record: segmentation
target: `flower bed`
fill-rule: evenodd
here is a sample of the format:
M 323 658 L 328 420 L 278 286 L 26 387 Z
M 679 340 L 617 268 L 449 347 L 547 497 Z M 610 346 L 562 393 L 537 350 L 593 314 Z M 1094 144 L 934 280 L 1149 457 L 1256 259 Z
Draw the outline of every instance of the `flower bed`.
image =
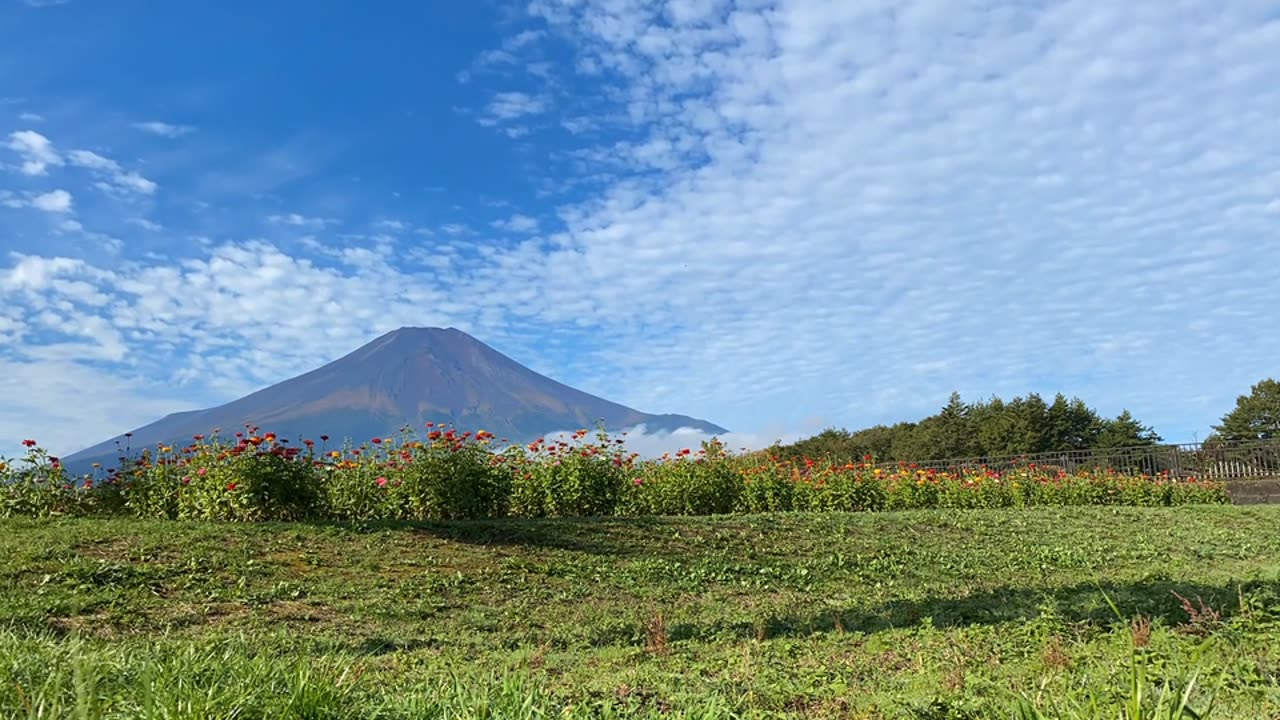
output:
M 471 433 L 429 424 L 422 440 L 407 430 L 399 438 L 376 438 L 357 446 L 329 447 L 327 436 L 294 445 L 272 433 L 250 427 L 230 438 L 195 436 L 187 447 L 158 446 L 110 471 L 98 467 L 92 475 L 73 477 L 33 441 L 26 441 L 27 456 L 17 461 L 0 460 L 0 516 L 110 515 L 236 521 L 324 519 L 341 521 L 635 515 L 695 515 L 789 511 L 875 511 L 929 508 L 986 508 L 1043 505 L 1131 505 L 1160 506 L 1229 502 L 1222 483 L 1101 471 L 1074 473 L 1028 466 L 1001 473 L 981 468 L 951 473 L 921 469 L 905 464 L 886 470 L 869 462 L 838 464 L 822 460 L 782 461 L 763 453 L 733 454 L 716 441 L 648 461 L 625 451 L 625 439 L 581 430 L 567 439 L 512 445 L 498 442 L 490 432 Z

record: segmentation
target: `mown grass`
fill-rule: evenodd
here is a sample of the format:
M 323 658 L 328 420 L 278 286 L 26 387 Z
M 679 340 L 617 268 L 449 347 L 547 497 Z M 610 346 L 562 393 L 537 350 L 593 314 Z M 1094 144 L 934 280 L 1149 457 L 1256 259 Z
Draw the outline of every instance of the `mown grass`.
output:
M 1218 718 L 1272 718 L 1280 711 L 1280 507 L 1197 506 L 1178 508 L 1094 507 L 648 518 L 477 521 L 419 524 L 236 524 L 118 519 L 1 520 L 0 532 L 0 717 L 431 717 L 788 716 L 880 718 L 1119 717 L 1137 667 L 1144 692 L 1179 699 L 1194 673 L 1189 704 Z

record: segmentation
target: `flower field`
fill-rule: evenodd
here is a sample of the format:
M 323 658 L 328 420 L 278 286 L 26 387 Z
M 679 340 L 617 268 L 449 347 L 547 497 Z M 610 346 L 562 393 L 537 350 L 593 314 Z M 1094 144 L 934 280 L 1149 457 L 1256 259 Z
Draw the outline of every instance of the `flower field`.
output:
M 625 438 L 580 430 L 567 439 L 540 440 L 524 445 L 504 443 L 485 431 L 472 433 L 429 423 L 422 438 L 407 429 L 398 437 L 374 438 L 357 446 L 330 447 L 328 436 L 294 442 L 251 426 L 231 437 L 195 435 L 185 447 L 155 446 L 112 469 L 96 468 L 92 475 L 74 477 L 34 441 L 25 441 L 26 457 L 0 461 L 0 517 L 122 515 L 133 517 L 241 521 L 321 519 L 343 521 L 731 514 L 788 511 L 868 511 L 952 508 L 1109 505 L 1156 506 L 1227 503 L 1222 483 L 1101 471 L 1074 473 L 1032 465 L 1001 473 L 982 468 L 949 474 L 904 464 L 888 469 L 866 462 L 839 464 L 819 459 L 783 461 L 764 453 L 732 453 L 716 441 L 646 461 L 625 450 Z

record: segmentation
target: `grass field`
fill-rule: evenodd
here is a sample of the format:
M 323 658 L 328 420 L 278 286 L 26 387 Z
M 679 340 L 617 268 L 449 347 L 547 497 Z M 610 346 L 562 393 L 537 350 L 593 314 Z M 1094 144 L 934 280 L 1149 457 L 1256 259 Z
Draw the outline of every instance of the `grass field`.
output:
M 1217 718 L 1280 718 L 1280 506 L 1093 507 L 843 514 L 789 514 L 666 519 L 534 520 L 371 526 L 76 519 L 0 520 L 0 717 L 457 717 L 770 716 L 950 718 L 1035 717 L 1118 717 L 1138 668 L 1144 693 L 1180 692 L 1195 672 L 1190 705 Z

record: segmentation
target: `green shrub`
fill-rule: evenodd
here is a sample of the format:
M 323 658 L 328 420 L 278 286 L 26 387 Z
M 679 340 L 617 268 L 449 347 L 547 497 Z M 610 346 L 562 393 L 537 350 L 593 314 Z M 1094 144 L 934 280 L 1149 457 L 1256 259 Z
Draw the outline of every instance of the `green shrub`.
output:
M 432 431 L 429 444 L 415 443 L 402 451 L 401 461 L 386 467 L 386 486 L 389 490 L 389 505 L 397 519 L 422 520 L 472 519 L 501 517 L 507 514 L 511 490 L 510 471 L 487 450 L 485 433 L 478 442 L 468 434 L 459 434 L 449 431 Z M 375 486 L 383 485 L 375 478 Z
M 262 436 L 248 436 L 232 447 L 216 443 L 199 447 L 186 461 L 176 464 L 154 465 L 143 470 L 142 477 L 152 487 L 175 488 L 176 516 L 180 518 L 231 521 L 300 520 L 321 515 L 321 486 L 316 480 L 311 462 L 298 451 L 277 443 L 273 434 Z M 126 496 L 136 491 L 136 486 L 126 485 Z M 159 507 L 154 502 L 148 507 Z
M 570 438 L 550 441 L 541 438 L 523 447 L 514 447 L 500 457 L 512 473 L 511 515 L 519 517 L 557 517 L 610 516 L 622 512 L 622 501 L 635 456 L 627 453 L 601 429 L 596 432 L 594 441 L 587 440 L 588 430 L 577 430 Z

